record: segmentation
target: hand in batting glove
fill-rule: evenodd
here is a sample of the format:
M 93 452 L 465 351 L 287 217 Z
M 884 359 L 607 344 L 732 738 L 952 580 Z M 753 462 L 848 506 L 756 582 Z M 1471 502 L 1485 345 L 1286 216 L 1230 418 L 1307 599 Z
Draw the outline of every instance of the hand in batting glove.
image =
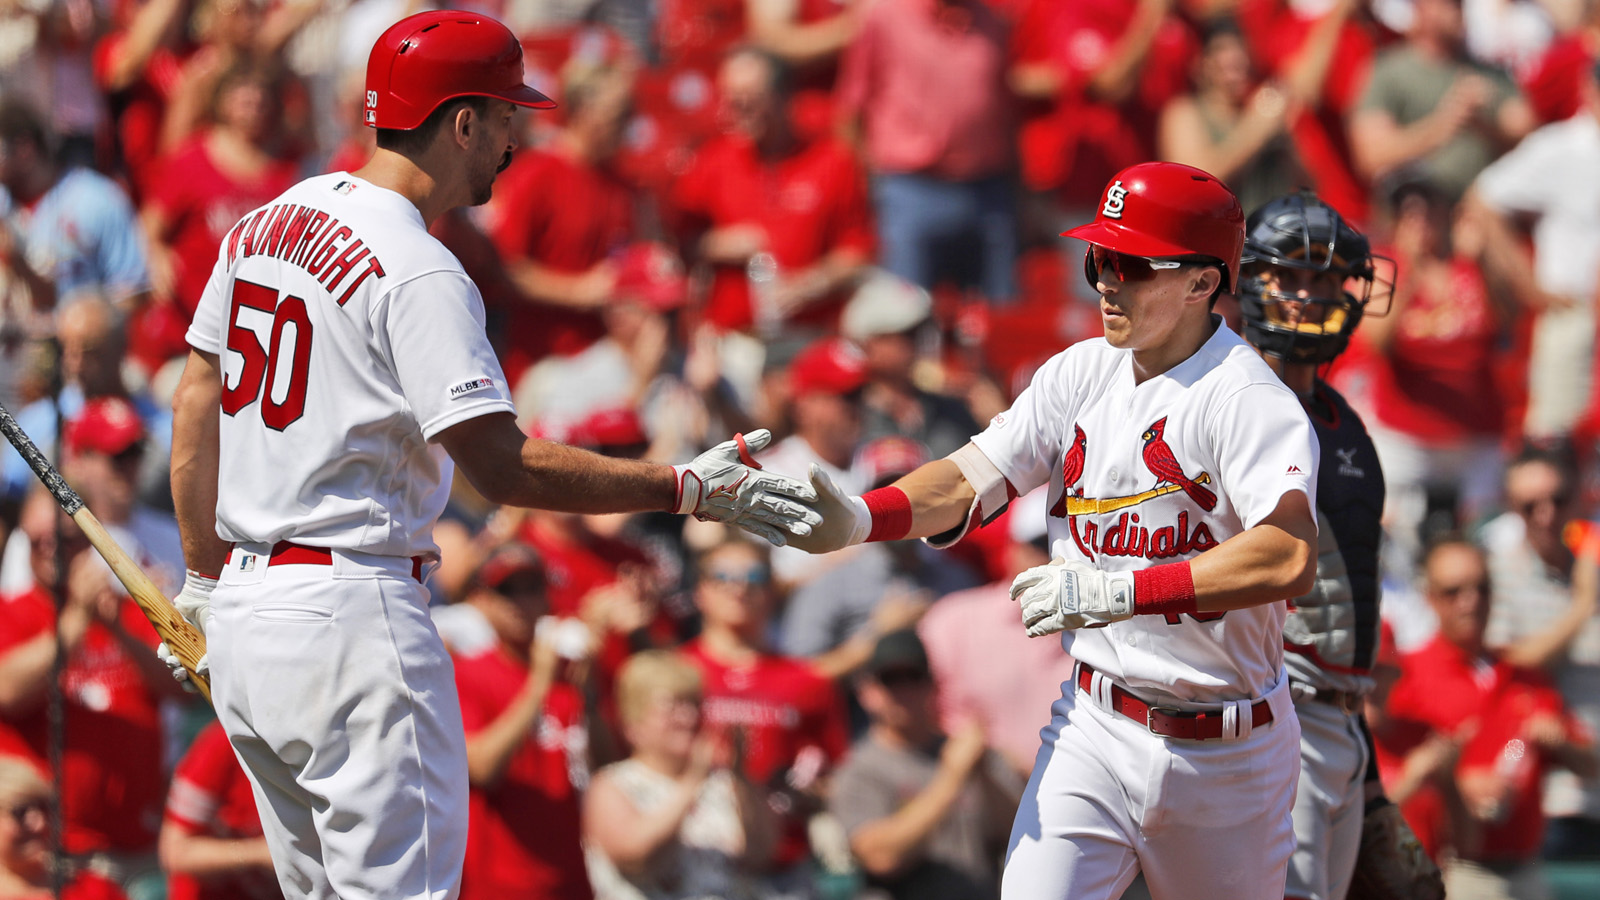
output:
M 172 602 L 182 616 L 199 630 L 203 637 L 211 618 L 210 597 L 217 584 L 217 578 L 203 575 L 191 569 L 186 571 L 185 583 L 179 595 Z
M 830 552 L 865 541 L 871 529 L 871 514 L 862 498 L 847 495 L 834 484 L 829 476 L 814 463 L 810 471 L 810 479 L 818 497 L 813 507 L 821 520 L 814 524 L 809 534 L 796 536 L 789 541 L 793 546 L 810 553 L 817 554 Z
M 183 665 L 179 657 L 173 653 L 165 642 L 161 642 L 156 649 L 156 655 L 161 662 L 169 668 L 174 679 L 182 684 L 185 689 L 197 693 L 198 689 L 193 686 L 189 672 Z M 197 673 L 204 677 L 209 676 L 209 654 L 203 654 L 197 662 L 196 669 Z
M 1038 637 L 1070 629 L 1100 626 L 1132 617 L 1134 607 L 1133 573 L 1106 573 L 1080 562 L 1053 561 L 1024 571 L 1014 581 L 1010 591 L 1012 599 L 1020 603 L 1024 627 L 1029 637 Z
M 737 435 L 703 453 L 687 464 L 674 467 L 678 480 L 678 502 L 674 510 L 681 514 L 691 514 L 700 519 L 736 525 L 765 539 L 776 546 L 785 546 L 790 535 L 801 536 L 810 534 L 812 526 L 822 523 L 821 517 L 805 504 L 817 501 L 817 495 L 810 485 L 795 478 L 763 471 L 752 455 L 770 444 L 772 436 L 769 430 L 761 429 L 746 435 Z

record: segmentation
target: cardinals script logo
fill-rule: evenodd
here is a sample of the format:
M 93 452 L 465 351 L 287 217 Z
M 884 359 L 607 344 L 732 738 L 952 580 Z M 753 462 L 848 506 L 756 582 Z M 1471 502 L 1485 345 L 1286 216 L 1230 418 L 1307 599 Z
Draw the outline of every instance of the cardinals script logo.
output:
M 1102 215 L 1107 218 L 1120 219 L 1124 209 L 1128 189 L 1123 186 L 1121 181 L 1117 180 L 1107 189 L 1106 196 L 1102 211 Z
M 1189 477 L 1165 440 L 1166 416 L 1151 424 L 1141 435 L 1143 463 L 1156 480 L 1154 487 L 1131 495 L 1088 499 L 1077 485 L 1083 474 L 1089 439 L 1080 425 L 1074 424 L 1074 437 L 1063 458 L 1063 492 L 1050 510 L 1050 516 L 1068 519 L 1073 539 L 1082 553 L 1092 561 L 1102 555 L 1162 559 L 1185 556 L 1211 548 L 1218 543 L 1205 522 L 1191 523 L 1189 510 L 1179 511 L 1176 523 L 1158 526 L 1141 520 L 1139 512 L 1130 509 L 1163 496 L 1181 491 L 1204 512 L 1214 510 L 1218 496 L 1204 485 L 1211 483 L 1211 475 L 1203 471 Z M 1114 521 L 1104 522 L 1097 517 L 1120 512 Z M 1080 526 L 1079 517 L 1093 517 Z

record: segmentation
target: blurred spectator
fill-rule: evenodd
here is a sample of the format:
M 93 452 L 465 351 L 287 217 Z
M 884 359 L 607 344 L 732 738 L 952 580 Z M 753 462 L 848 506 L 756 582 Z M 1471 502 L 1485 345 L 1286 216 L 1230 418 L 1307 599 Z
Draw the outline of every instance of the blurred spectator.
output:
M 832 97 L 837 78 L 840 57 L 859 32 L 862 15 L 871 0 L 745 0 L 749 39 L 754 46 L 771 54 L 791 68 L 794 74 L 795 88 L 789 104 L 789 112 L 798 130 L 805 135 L 821 134 L 832 126 L 833 110 Z
M 465 601 L 477 609 L 494 630 L 496 643 L 473 655 L 453 655 L 467 741 L 468 772 L 471 785 L 469 838 L 461 892 L 465 900 L 519 896 L 571 900 L 592 897 L 578 835 L 580 791 L 588 785 L 589 719 L 585 689 L 596 638 L 580 619 L 551 617 L 545 590 L 546 574 L 537 555 L 523 544 L 511 543 L 496 550 L 481 566 Z
M 1316 193 L 1355 223 L 1368 221 L 1368 192 L 1365 178 L 1357 175 L 1347 124 L 1366 87 L 1379 29 L 1370 19 L 1366 3 L 1356 0 L 1308 3 L 1297 0 L 1240 0 L 1236 14 L 1253 61 L 1268 77 L 1277 81 L 1300 109 L 1288 121 L 1295 152 Z
M 90 0 L 46 3 L 11 3 L 0 16 L 9 39 L 0 51 L 0 83 L 6 84 L 8 95 L 23 99 L 49 117 L 49 130 L 60 136 L 57 159 L 65 166 L 94 166 L 107 158 L 95 144 L 106 120 L 106 104 L 92 79 L 92 48 L 103 22 L 104 9 Z
M 856 688 L 872 722 L 866 736 L 855 744 L 831 784 L 829 807 L 848 833 L 850 845 L 877 896 L 906 900 L 977 900 L 998 897 L 998 863 L 1025 782 L 1000 755 L 987 749 L 982 726 L 974 720 L 948 738 L 939 729 L 936 688 L 924 647 L 913 630 L 888 633 L 879 640 Z
M 1304 101 L 1283 84 L 1272 80 L 1257 86 L 1248 51 L 1238 27 L 1225 19 L 1207 32 L 1192 74 L 1193 92 L 1176 97 L 1161 110 L 1158 146 L 1160 158 L 1201 168 L 1230 184 L 1245 209 L 1254 209 L 1307 183 L 1307 175 L 1287 130 Z M 1321 43 L 1332 43 L 1326 35 L 1337 36 L 1337 18 L 1330 15 L 1323 20 L 1336 26 L 1318 31 Z
M 1530 304 L 1541 310 L 1530 349 L 1529 398 L 1524 430 L 1530 438 L 1543 439 L 1570 434 L 1589 400 L 1594 381 L 1595 295 L 1600 285 L 1600 81 L 1599 63 L 1584 86 L 1584 107 L 1570 119 L 1543 127 L 1484 171 L 1466 202 L 1484 221 L 1487 242 L 1487 260 L 1509 285 L 1528 291 Z M 1532 219 L 1532 255 L 1511 228 L 1513 220 Z
M 1526 69 L 1536 59 L 1553 38 L 1556 28 L 1550 8 L 1579 5 L 1547 0 L 1460 0 L 1463 16 L 1466 49 L 1475 60 L 1513 73 Z
M 687 302 L 687 284 L 680 261 L 669 250 L 653 242 L 630 245 L 614 262 L 615 282 L 611 297 L 597 312 L 605 331 L 594 343 L 571 355 L 548 356 L 530 366 L 519 380 L 514 396 L 520 421 L 554 432 L 573 429 L 585 418 L 607 411 L 640 409 L 652 395 L 673 347 L 669 315 Z
M 58 866 L 63 864 L 51 856 L 50 814 L 54 791 L 31 763 L 17 756 L 0 755 L 0 809 L 8 812 L 0 817 L 0 896 L 11 898 L 51 897 Z M 112 882 L 92 872 L 69 868 L 64 874 L 59 900 L 126 900 L 124 893 Z
M 1027 101 L 1018 140 L 1023 182 L 1029 189 L 1054 195 L 1054 213 L 1046 225 L 1052 237 L 1069 223 L 1081 222 L 1113 174 L 1130 165 L 1150 159 L 1156 147 L 1157 116 L 1169 100 L 1184 90 L 1195 47 L 1194 37 L 1174 9 L 1174 0 L 1023 0 L 1013 43 L 1014 61 L 1008 78 L 1014 91 Z
M 158 698 L 183 694 L 153 652 L 158 637 L 136 605 L 111 584 L 111 573 L 42 485 L 27 497 L 19 527 L 29 540 L 35 583 L 29 591 L 0 598 L 0 743 L 23 748 L 36 765 L 47 768 L 50 731 L 45 700 L 57 651 L 57 630 L 66 656 L 62 683 L 66 710 L 66 744 L 56 782 L 63 786 L 63 841 L 66 852 L 87 858 L 88 867 L 122 884 L 137 899 L 159 890 L 161 878 L 156 859 L 156 843 L 165 790 Z M 53 596 L 58 585 L 57 536 L 63 541 L 65 607 L 57 619 Z
M 251 785 L 220 725 L 213 721 L 200 731 L 174 771 L 159 839 L 161 865 L 168 874 L 167 900 L 277 900 L 283 896 L 273 872 L 269 849 L 263 834 Z
M 1012 140 L 1015 116 L 1006 79 L 1011 31 L 1003 19 L 984 0 L 877 0 L 866 9 L 859 37 L 847 48 L 841 67 L 837 100 L 845 131 L 859 147 L 873 177 L 872 192 L 882 265 L 895 274 L 929 289 L 947 278 L 997 303 L 1014 299 L 1018 236 Z
M 1047 534 L 1047 490 L 1039 489 L 1013 503 L 1005 521 L 1009 536 L 1006 575 L 993 583 L 946 596 L 931 608 L 917 629 L 927 648 L 939 692 L 941 728 L 948 734 L 958 734 L 972 722 L 980 726 L 994 750 L 1022 775 L 1030 774 L 1040 745 L 1040 730 L 1050 721 L 1052 704 L 1062 696 L 1062 685 L 1072 679 L 1075 661 L 1062 650 L 1059 641 L 1030 639 L 1018 626 L 1018 612 L 1010 601 L 1009 588 L 1016 575 L 1029 568 L 1049 563 L 1051 556 Z
M 34 310 L 51 310 L 79 294 L 98 293 L 122 308 L 147 288 L 146 258 L 129 199 L 115 183 L 90 169 L 76 168 L 64 169 L 55 162 L 53 141 L 40 114 L 18 101 L 0 101 L 0 242 L 0 279 L 18 281 L 26 289 Z
M 572 355 L 593 344 L 604 332 L 600 311 L 614 296 L 618 277 L 614 259 L 633 238 L 635 213 L 633 193 L 612 168 L 631 106 L 632 72 L 612 66 L 577 66 L 565 73 L 560 96 L 567 123 L 546 145 L 521 151 L 503 175 L 490 213 L 489 230 L 517 292 L 506 317 L 501 354 L 508 379 L 514 387 L 528 365 L 549 354 Z
M 845 493 L 858 493 L 865 489 L 864 479 L 851 467 L 861 439 L 862 410 L 861 397 L 868 378 L 863 355 L 856 346 L 839 338 L 822 338 L 805 347 L 790 365 L 788 382 L 789 408 L 794 433 L 772 446 L 758 458 L 762 465 L 780 473 L 806 479 L 812 465 L 818 466 Z M 774 551 L 774 571 L 779 581 L 787 586 L 800 584 L 834 564 L 834 558 L 809 554 L 787 546 Z
M 154 175 L 152 165 L 162 151 L 162 131 L 168 102 L 186 63 L 198 48 L 186 25 L 195 0 L 137 0 L 114 6 L 110 27 L 94 49 L 94 80 L 111 105 L 118 172 L 127 175 L 136 198 Z
M 845 308 L 841 324 L 841 334 L 863 348 L 868 377 L 862 398 L 863 421 L 862 436 L 865 441 L 896 434 L 923 444 L 932 458 L 943 458 L 961 447 L 980 429 L 966 405 L 960 400 L 922 390 L 914 381 L 919 357 L 918 339 L 930 321 L 933 302 L 926 290 L 880 270 L 861 282 Z
M 149 445 L 146 428 L 132 404 L 119 396 L 91 398 L 68 424 L 65 436 L 66 459 L 61 469 L 108 531 L 161 589 L 174 596 L 182 587 L 185 567 L 177 521 L 171 512 L 152 508 L 138 501 L 139 475 Z
M 1569 7 L 1576 15 L 1569 17 L 1573 21 L 1558 21 L 1558 33 L 1539 58 L 1519 73 L 1520 85 L 1542 124 L 1564 120 L 1580 112 L 1584 106 L 1583 88 L 1590 76 L 1591 68 L 1600 57 L 1600 3 L 1582 2 Z
M 832 567 L 796 588 L 786 608 L 781 631 L 783 651 L 793 656 L 809 658 L 820 673 L 837 680 L 852 675 L 866 662 L 881 635 L 914 626 L 931 604 L 949 593 L 971 587 L 978 582 L 964 564 L 917 541 L 896 541 L 858 545 L 836 555 Z M 926 449 L 912 439 L 890 435 L 864 444 L 854 467 L 869 490 L 887 486 L 928 461 Z
M 630 659 L 619 675 L 617 693 L 624 733 L 633 750 L 632 757 L 598 771 L 584 799 L 584 839 L 589 848 L 589 865 L 598 900 L 684 900 L 713 897 L 725 900 L 753 900 L 762 895 L 755 884 L 773 851 L 774 823 L 762 793 L 743 776 L 735 739 L 702 721 L 702 678 L 699 670 L 682 656 L 666 651 L 646 651 Z
M 1429 852 L 1443 867 L 1448 895 L 1459 900 L 1496 897 L 1545 897 L 1537 854 L 1544 829 L 1538 784 L 1545 773 L 1561 766 L 1589 778 L 1600 772 L 1591 741 L 1541 673 L 1514 666 L 1485 647 L 1484 637 L 1491 606 L 1490 577 L 1482 550 L 1458 538 L 1445 538 L 1433 545 L 1424 560 L 1425 592 L 1441 624 L 1437 636 L 1419 650 L 1401 657 L 1401 676 L 1389 696 L 1384 725 L 1375 735 L 1387 788 Z
M 1350 139 L 1359 173 L 1373 182 L 1412 166 L 1440 186 L 1452 203 L 1461 197 L 1476 176 L 1490 161 L 1534 128 L 1533 112 L 1504 73 L 1470 60 L 1465 53 L 1461 0 L 1415 0 L 1413 21 L 1404 42 L 1381 51 L 1373 63 L 1370 81 L 1350 124 Z
M 1573 549 L 1562 537 L 1577 511 L 1576 471 L 1563 455 L 1532 448 L 1521 453 L 1506 467 L 1504 500 L 1509 511 L 1487 524 L 1483 533 L 1495 595 L 1508 600 L 1493 605 L 1485 641 L 1513 665 L 1545 670 L 1552 677 L 1568 708 L 1592 734 L 1600 734 L 1600 617 L 1596 617 L 1596 588 L 1593 582 L 1581 583 Z M 1552 772 L 1545 782 L 1544 811 L 1550 819 L 1545 858 L 1600 858 L 1600 784 L 1579 781 L 1571 772 Z
M 780 62 L 765 53 L 747 48 L 731 53 L 720 67 L 718 82 L 726 130 L 702 147 L 689 171 L 677 182 L 670 201 L 691 235 L 696 258 L 712 266 L 712 279 L 704 317 L 723 331 L 754 331 L 767 340 L 804 338 L 835 326 L 847 293 L 872 253 L 873 240 L 863 175 L 847 146 L 831 136 L 798 136 L 786 112 L 791 86 Z
M 1366 316 L 1355 335 L 1353 352 L 1334 384 L 1352 384 L 1369 412 L 1366 421 L 1381 462 L 1387 489 L 1384 527 L 1413 563 L 1427 537 L 1420 532 L 1429 514 L 1441 509 L 1453 528 L 1475 521 L 1490 509 L 1498 493 L 1503 457 L 1500 447 L 1506 410 L 1496 370 L 1503 335 L 1511 328 L 1518 310 L 1510 291 L 1492 289 L 1480 264 L 1483 241 L 1474 221 L 1455 215 L 1455 208 L 1436 185 L 1424 181 L 1399 185 L 1388 204 L 1392 226 L 1389 244 L 1376 249 L 1394 258 L 1393 283 L 1386 314 Z M 1372 311 L 1384 313 L 1381 298 Z
M 702 624 L 701 635 L 683 648 L 703 674 L 705 722 L 735 747 L 736 768 L 780 815 L 781 829 L 776 854 L 762 878 L 762 894 L 809 896 L 811 875 L 807 854 L 806 822 L 820 806 L 819 792 L 823 775 L 845 754 L 847 739 L 843 710 L 831 683 L 804 662 L 784 657 L 768 649 L 768 633 L 775 600 L 766 546 L 732 538 L 705 551 L 699 560 L 693 593 Z
M 141 309 L 132 330 L 139 337 L 135 354 L 147 374 L 154 374 L 167 360 L 188 355 L 184 335 L 208 279 L 216 265 L 220 245 L 230 229 L 251 211 L 268 203 L 297 181 L 297 165 L 284 154 L 280 100 L 283 82 L 276 70 L 244 61 L 221 75 L 207 108 L 209 126 L 152 163 L 159 176 L 151 182 L 141 216 L 150 245 L 152 303 Z

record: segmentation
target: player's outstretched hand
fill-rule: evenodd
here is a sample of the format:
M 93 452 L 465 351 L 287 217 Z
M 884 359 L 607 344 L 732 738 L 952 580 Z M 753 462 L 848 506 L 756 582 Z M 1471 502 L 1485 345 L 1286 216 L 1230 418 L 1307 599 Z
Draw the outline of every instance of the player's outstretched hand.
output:
M 173 678 L 182 684 L 185 689 L 194 692 L 199 692 L 192 682 L 189 671 L 184 667 L 180 659 L 169 647 L 165 642 L 160 642 L 156 649 L 156 655 L 171 671 Z M 203 677 L 209 676 L 209 654 L 203 654 L 196 664 L 196 671 Z
M 753 456 L 772 441 L 771 431 L 760 429 L 745 435 L 741 434 L 706 451 L 687 464 L 675 467 L 678 478 L 678 513 L 694 515 L 698 519 L 737 525 L 781 547 L 794 536 L 807 536 L 823 519 L 808 505 L 817 501 L 817 493 L 809 484 L 794 478 L 762 470 Z
M 811 464 L 810 480 L 817 497 L 813 507 L 819 518 L 808 534 L 794 537 L 791 541 L 792 545 L 813 554 L 827 553 L 864 541 L 870 532 L 871 526 L 870 514 L 862 500 L 845 494 L 817 464 Z
M 1025 570 L 1014 581 L 1010 591 L 1012 599 L 1020 604 L 1024 626 L 1029 637 L 1038 637 L 1070 629 L 1099 626 L 1128 618 L 1133 614 L 1134 596 L 1132 573 L 1106 573 L 1080 562 L 1057 561 Z

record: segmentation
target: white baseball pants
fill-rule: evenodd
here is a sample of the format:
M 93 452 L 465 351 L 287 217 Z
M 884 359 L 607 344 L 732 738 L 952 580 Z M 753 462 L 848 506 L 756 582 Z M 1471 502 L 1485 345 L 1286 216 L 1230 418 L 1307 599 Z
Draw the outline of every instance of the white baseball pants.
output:
M 1162 738 L 1125 716 L 1102 708 L 1070 682 L 1063 698 L 1056 703 L 1012 830 L 1002 885 L 1002 900 L 1117 900 L 1141 870 L 1155 900 L 1283 900 L 1287 865 L 1296 844 L 1291 816 L 1299 767 L 1299 730 L 1285 675 L 1268 697 L 1274 721 L 1232 740 L 1185 741 Z
M 465 740 L 451 662 L 427 613 L 427 593 L 412 575 L 411 559 L 334 551 L 331 565 L 267 565 L 269 548 L 240 546 L 232 552 L 212 599 L 213 619 L 208 631 L 213 697 L 219 718 L 249 776 L 280 885 L 288 900 L 399 900 L 406 897 L 451 900 L 457 893 L 465 852 L 468 794 Z

